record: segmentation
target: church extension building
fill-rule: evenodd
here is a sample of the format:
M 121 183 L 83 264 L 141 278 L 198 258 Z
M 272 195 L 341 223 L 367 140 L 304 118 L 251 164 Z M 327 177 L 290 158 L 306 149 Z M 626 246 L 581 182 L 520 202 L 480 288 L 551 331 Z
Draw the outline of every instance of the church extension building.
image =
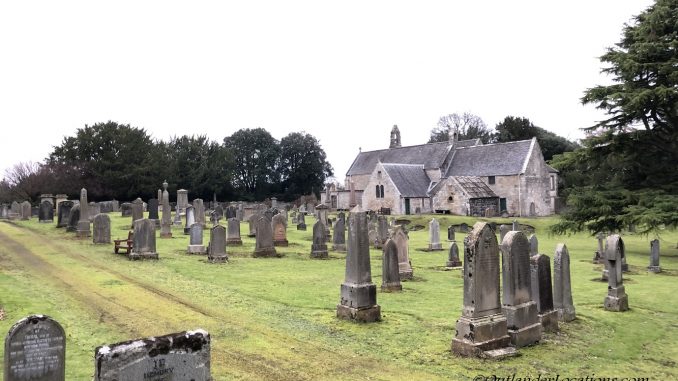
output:
M 349 209 L 358 204 L 364 209 L 377 211 L 387 209 L 393 214 L 438 213 L 449 213 L 458 215 L 489 216 L 507 213 L 512 216 L 544 216 L 556 213 L 558 175 L 557 171 L 545 163 L 541 149 L 536 139 L 483 145 L 480 139 L 468 140 L 456 140 L 456 133 L 449 141 L 401 147 L 399 129 L 395 125 L 391 131 L 390 148 L 376 151 L 360 152 L 346 174 L 345 185 L 346 190 L 336 190 L 334 186 L 328 186 L 320 200 L 334 209 Z

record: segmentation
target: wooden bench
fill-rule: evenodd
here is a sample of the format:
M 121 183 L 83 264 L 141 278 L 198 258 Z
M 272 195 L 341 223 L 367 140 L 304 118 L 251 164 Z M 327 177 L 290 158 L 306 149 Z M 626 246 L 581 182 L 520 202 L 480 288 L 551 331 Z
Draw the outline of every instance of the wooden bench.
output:
M 131 251 L 133 247 L 133 232 L 129 230 L 127 239 L 114 240 L 114 251 L 117 255 L 121 249 L 122 250 L 123 250 L 125 254 L 129 254 Z

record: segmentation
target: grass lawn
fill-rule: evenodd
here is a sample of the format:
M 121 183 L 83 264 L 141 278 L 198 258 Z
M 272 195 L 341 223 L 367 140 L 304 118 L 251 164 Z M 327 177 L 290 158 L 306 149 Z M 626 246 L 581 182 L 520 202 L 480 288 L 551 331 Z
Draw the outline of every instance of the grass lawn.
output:
M 277 249 L 283 258 L 251 258 L 255 239 L 247 237 L 248 223 L 241 224 L 243 247 L 228 247 L 229 264 L 208 264 L 204 256 L 187 256 L 188 237 L 179 226 L 173 229 L 173 238 L 156 240 L 160 261 L 128 261 L 124 256 L 113 254 L 113 245 L 94 245 L 50 224 L 41 224 L 36 221 L 0 221 L 0 303 L 6 312 L 0 330 L 5 333 L 16 321 L 30 314 L 47 314 L 61 323 L 67 334 L 66 380 L 91 380 L 94 369 L 94 350 L 97 346 L 137 338 L 199 328 L 209 330 L 212 340 L 212 373 L 215 380 L 243 379 L 292 380 L 338 379 L 471 380 L 477 375 L 505 377 L 590 377 L 647 377 L 658 380 L 678 379 L 678 232 L 665 232 L 661 237 L 661 274 L 648 273 L 650 236 L 623 234 L 630 272 L 623 275 L 631 309 L 622 313 L 607 312 L 602 307 L 608 286 L 599 280 L 602 266 L 590 263 L 598 241 L 589 235 L 549 236 L 547 230 L 556 218 L 518 219 L 522 223 L 535 226 L 541 252 L 552 257 L 557 243 L 566 242 L 571 258 L 572 288 L 578 320 L 561 324 L 561 333 L 544 335 L 541 344 L 520 350 L 521 356 L 497 362 L 453 356 L 449 350 L 462 305 L 463 283 L 460 271 L 444 271 L 447 251 L 426 252 L 428 230 L 410 232 L 410 253 L 415 280 L 403 282 L 403 293 L 377 293 L 383 316 L 380 323 L 356 324 L 334 318 L 345 267 L 345 253 L 330 252 L 330 260 L 309 259 L 313 218 L 309 218 L 307 231 L 297 231 L 290 222 L 288 232 L 289 247 Z M 125 238 L 132 219 L 112 212 L 112 238 Z M 381 285 L 381 251 L 371 249 L 372 282 Z M 473 223 L 478 219 L 455 216 L 438 216 L 444 238 L 448 224 Z M 413 224 L 427 225 L 430 216 L 411 216 Z M 463 233 L 456 232 L 461 252 Z M 510 220 L 497 218 L 492 221 L 509 224 Z

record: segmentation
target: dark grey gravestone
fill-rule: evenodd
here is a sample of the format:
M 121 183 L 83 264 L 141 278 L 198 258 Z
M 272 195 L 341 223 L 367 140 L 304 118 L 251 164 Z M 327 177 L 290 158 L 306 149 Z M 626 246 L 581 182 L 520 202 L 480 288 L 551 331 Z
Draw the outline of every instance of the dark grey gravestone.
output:
M 535 234 L 531 234 L 529 238 L 530 252 L 530 256 L 533 256 L 538 254 L 538 240 Z
M 95 351 L 95 372 L 94 381 L 125 381 L 129 380 L 150 381 L 177 381 L 181 380 L 202 381 L 211 381 L 210 358 L 210 333 L 200 329 L 193 331 L 175 333 L 163 336 L 147 338 L 98 347 Z
M 468 225 L 465 223 L 461 223 L 459 226 L 460 232 L 467 233 L 469 229 Z
M 62 201 L 59 205 L 57 220 L 57 228 L 63 228 L 68 226 L 70 212 L 74 205 L 73 201 Z
M 255 213 L 248 218 L 248 224 L 249 230 L 248 237 L 256 237 L 256 228 L 257 228 L 256 224 L 259 218 L 261 218 L 261 215 Z
M 603 242 L 606 236 L 602 233 L 598 233 L 596 236 L 598 246 L 598 250 L 594 253 L 593 263 L 605 263 L 604 258 L 603 260 L 604 254 L 604 249 Z
M 195 211 L 195 221 L 200 224 L 204 227 L 206 224 L 205 212 L 205 208 L 204 203 L 202 199 L 198 198 L 193 200 L 192 205 L 194 207 Z
M 604 309 L 615 312 L 621 312 L 629 309 L 628 302 L 628 296 L 625 292 L 625 288 L 623 284 L 622 269 L 622 259 L 624 256 L 625 247 L 622 239 L 618 234 L 614 234 L 607 237 L 605 253 L 605 259 L 607 262 L 607 267 L 609 272 L 608 279 L 608 294 L 604 301 Z
M 219 219 L 222 219 L 224 216 L 224 211 L 222 206 L 220 205 L 218 205 L 214 207 L 214 213 L 215 211 Z
M 648 267 L 648 271 L 655 273 L 662 272 L 659 264 L 660 260 L 660 244 L 658 239 L 655 239 L 650 242 L 650 264 Z
M 307 229 L 307 227 L 305 223 L 305 214 L 303 213 L 299 213 L 298 218 L 297 230 L 306 231 Z
M 477 221 L 472 231 L 464 240 L 465 256 L 463 267 L 464 290 L 462 316 L 456 321 L 456 332 L 451 345 L 452 352 L 464 356 L 472 356 L 483 357 L 500 350 L 509 351 L 510 340 L 507 329 L 507 318 L 503 315 L 500 300 L 500 290 L 499 285 L 500 273 L 499 250 L 495 233 L 491 230 L 487 223 Z
M 68 219 L 67 231 L 70 232 L 76 232 L 77 230 L 78 222 L 80 218 L 80 206 L 79 204 L 72 207 L 69 214 Z
M 442 245 L 440 241 L 440 227 L 438 222 L 434 217 L 429 223 L 429 240 L 428 251 L 438 251 L 443 250 Z
M 313 225 L 313 241 L 310 254 L 311 258 L 320 259 L 328 259 L 328 254 L 326 241 L 327 241 L 325 233 L 325 225 L 319 220 Z
M 52 223 L 54 219 L 54 211 L 52 203 L 48 201 L 43 201 L 40 205 L 38 218 L 40 223 Z
M 531 257 L 530 262 L 531 281 L 532 291 L 532 296 L 537 305 L 538 317 L 544 331 L 549 332 L 558 332 L 558 313 L 554 308 L 552 288 L 551 278 L 550 259 L 547 255 L 538 254 Z
M 569 253 L 565 244 L 560 243 L 557 246 L 554 259 L 554 285 L 553 289 L 554 301 L 554 307 L 558 312 L 559 320 L 567 322 L 574 320 L 576 316 L 571 289 L 570 266 L 570 260 Z
M 447 233 L 448 237 L 448 241 L 456 241 L 455 236 L 455 230 L 453 225 L 450 225 L 448 228 Z
M 374 248 L 381 249 L 383 245 L 388 238 L 389 234 L 388 227 L 389 229 L 387 218 L 383 215 L 377 216 L 376 232 L 377 236 L 374 242 Z
M 508 233 L 510 230 L 510 228 L 506 225 L 503 224 L 499 226 L 499 236 L 500 234 L 499 243 L 501 243 L 502 242 L 507 232 Z
M 396 245 L 397 249 L 399 269 L 399 275 L 401 280 L 409 280 L 413 278 L 413 269 L 412 269 L 409 257 L 409 238 L 404 227 L 402 226 L 395 226 L 392 236 L 392 239 Z
M 537 343 L 541 338 L 542 328 L 539 322 L 536 303 L 532 299 L 532 294 L 530 268 L 530 244 L 522 231 L 510 231 L 505 237 L 501 245 L 502 256 L 503 310 L 507 318 L 509 336 L 513 345 L 518 348 Z
M 346 252 L 345 227 L 345 214 L 342 212 L 340 212 L 337 217 L 337 221 L 334 226 L 333 233 L 333 251 Z
M 148 219 L 142 219 L 134 221 L 134 226 L 133 247 L 131 251 L 128 255 L 128 259 L 158 259 L 158 254 L 156 250 L 155 223 Z
M 11 327 L 5 339 L 4 358 L 4 381 L 65 381 L 65 355 L 66 343 L 65 332 L 58 322 L 45 315 L 31 315 L 19 321 Z
M 402 286 L 400 280 L 398 258 L 398 250 L 397 246 L 393 240 L 388 239 L 384 245 L 383 249 L 382 266 L 382 281 L 381 288 L 382 292 L 393 292 L 402 291 Z
M 210 242 L 208 248 L 208 261 L 212 263 L 219 263 L 228 261 L 228 257 L 226 253 L 226 228 L 220 225 L 215 225 L 217 226 L 212 227 L 210 233 Z
M 144 218 L 143 213 L 143 202 L 141 198 L 136 198 L 132 203 L 132 214 L 131 218 L 132 218 L 131 224 L 132 228 L 134 225 L 134 221 L 139 220 Z
M 131 217 L 132 215 L 132 204 L 128 202 L 123 202 L 125 203 L 120 204 L 120 207 L 121 217 Z
M 286 227 L 285 216 L 281 213 L 277 213 L 272 219 L 271 223 L 272 227 L 273 235 L 274 246 L 288 247 L 288 241 L 286 237 Z
M 226 219 L 235 218 L 236 216 L 236 207 L 232 205 L 229 205 L 225 210 L 225 217 Z
M 195 220 L 195 216 L 194 207 L 190 205 L 186 207 L 185 216 L 186 221 L 184 229 L 184 234 L 188 235 L 190 232 L 190 227 L 196 222 Z
M 148 214 L 149 212 L 148 218 L 155 221 L 159 221 L 160 217 L 159 216 L 159 203 L 158 199 L 154 198 L 152 198 L 148 200 L 148 206 L 147 204 Z
M 278 255 L 273 244 L 273 235 L 271 227 L 271 222 L 264 216 L 259 216 L 259 217 L 255 224 L 256 228 L 256 232 L 255 249 L 253 255 L 255 257 L 277 257 Z
M 362 322 L 372 322 L 381 320 L 380 309 L 376 297 L 376 286 L 372 283 L 369 251 L 370 245 L 368 238 L 367 216 L 364 211 L 350 214 L 348 221 L 348 243 L 346 261 L 345 281 L 341 286 L 341 298 L 337 308 L 336 314 L 338 318 Z
M 455 241 L 451 243 L 448 255 L 448 259 L 446 263 L 446 267 L 451 268 L 460 267 L 463 265 L 460 259 L 459 254 L 458 247 Z
M 232 218 L 227 221 L 228 232 L 227 230 L 227 246 L 238 246 L 242 245 L 242 241 L 240 231 L 240 221 L 236 218 Z
M 194 223 L 189 229 L 189 244 L 187 248 L 187 254 L 206 254 L 206 249 L 203 243 L 203 227 L 198 223 Z
M 111 244 L 111 224 L 110 217 L 106 214 L 97 214 L 93 220 L 93 244 Z
M 80 195 L 80 211 L 79 220 L 77 224 L 76 235 L 79 238 L 89 238 L 91 235 L 89 215 L 89 207 L 86 189 L 82 187 Z

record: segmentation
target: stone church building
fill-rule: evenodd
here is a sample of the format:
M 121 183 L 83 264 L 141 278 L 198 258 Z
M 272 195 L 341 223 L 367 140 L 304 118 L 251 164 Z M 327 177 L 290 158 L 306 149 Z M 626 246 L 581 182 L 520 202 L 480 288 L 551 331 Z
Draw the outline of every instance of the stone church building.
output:
M 504 214 L 512 216 L 544 216 L 556 213 L 558 175 L 557 171 L 545 163 L 540 147 L 536 139 L 504 143 L 484 144 L 479 139 L 458 141 L 455 133 L 449 141 L 401 147 L 399 129 L 395 125 L 391 132 L 390 147 L 386 149 L 359 153 L 346 174 L 345 189 L 339 190 L 333 185 L 328 186 L 321 197 L 321 201 L 334 209 L 348 210 L 359 204 L 363 209 L 388 212 L 392 214 L 449 213 L 458 215 L 489 216 Z

